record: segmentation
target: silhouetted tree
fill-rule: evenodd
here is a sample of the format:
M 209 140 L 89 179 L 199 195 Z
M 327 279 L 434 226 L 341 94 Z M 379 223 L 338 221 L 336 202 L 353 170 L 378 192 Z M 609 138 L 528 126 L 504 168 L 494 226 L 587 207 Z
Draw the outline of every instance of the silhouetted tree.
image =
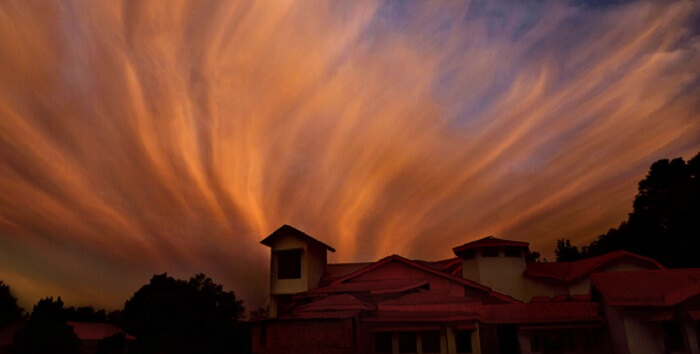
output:
M 70 321 L 85 322 L 92 322 L 107 323 L 107 315 L 105 309 L 95 310 L 92 306 L 78 307 L 76 308 L 72 306 L 65 309 L 66 315 L 66 320 Z
M 15 352 L 22 354 L 69 354 L 78 353 L 79 345 L 78 339 L 72 328 L 66 324 L 65 309 L 60 296 L 54 301 L 52 297 L 41 300 L 34 306 L 30 320 L 25 327 L 17 332 L 14 339 Z
M 9 286 L 0 281 L 0 328 L 5 326 L 16 322 L 20 320 L 22 315 L 22 308 L 18 306 L 16 298 L 11 294 Z
M 700 153 L 686 163 L 682 158 L 660 160 L 651 165 L 649 172 L 645 178 L 639 182 L 638 192 L 633 203 L 633 211 L 629 215 L 628 220 L 621 223 L 617 229 L 611 229 L 589 245 L 582 247 L 581 257 L 591 257 L 617 250 L 623 249 L 656 259 L 667 267 L 700 267 L 700 257 L 697 257 L 697 252 L 700 248 Z
M 583 257 L 580 252 L 576 246 L 572 246 L 570 240 L 566 239 L 557 239 L 557 245 L 555 251 L 556 261 L 561 262 L 566 262 L 579 260 Z
M 176 279 L 163 274 L 153 276 L 149 283 L 140 288 L 131 299 L 127 300 L 121 316 L 122 327 L 137 338 L 133 352 L 141 353 L 228 353 L 241 351 L 242 339 L 239 335 L 239 321 L 244 313 L 242 301 L 237 300 L 233 291 L 224 291 L 221 285 L 215 283 L 203 274 L 199 274 L 187 281 Z
M 533 262 L 537 262 L 541 261 L 540 258 L 540 253 L 536 251 L 528 251 L 525 256 L 525 259 L 527 263 Z
M 269 318 L 269 307 L 260 307 L 259 309 L 253 310 L 250 311 L 250 320 L 253 321 L 257 321 L 264 320 Z

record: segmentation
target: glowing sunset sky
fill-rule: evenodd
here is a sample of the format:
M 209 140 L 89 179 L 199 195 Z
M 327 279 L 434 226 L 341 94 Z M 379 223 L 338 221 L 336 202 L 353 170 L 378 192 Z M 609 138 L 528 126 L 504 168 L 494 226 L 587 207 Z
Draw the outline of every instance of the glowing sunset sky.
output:
M 662 158 L 693 157 L 700 149 L 700 1 L 620 1 L 614 5 L 595 5 L 607 1 L 517 0 L 483 1 L 258 1 L 54 1 L 2 0 L 0 4 L 0 275 L 28 309 L 42 296 L 61 295 L 67 304 L 117 308 L 154 274 L 165 272 L 183 278 L 202 271 L 246 300 L 246 308 L 261 306 L 268 288 L 269 249 L 257 242 L 287 222 L 338 249 L 331 262 L 370 261 L 393 253 L 429 260 L 451 257 L 451 247 L 488 235 L 525 241 L 551 259 L 556 238 L 567 237 L 581 245 L 626 219 L 639 181 L 654 161 Z

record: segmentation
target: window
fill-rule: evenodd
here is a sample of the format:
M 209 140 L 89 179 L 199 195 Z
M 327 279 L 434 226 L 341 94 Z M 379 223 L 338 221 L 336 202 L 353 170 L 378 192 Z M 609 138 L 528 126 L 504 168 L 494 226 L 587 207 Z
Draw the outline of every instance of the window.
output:
M 457 331 L 455 336 L 457 353 L 472 353 L 471 332 L 469 331 Z
M 417 351 L 416 332 L 399 332 L 399 353 L 416 353 Z
M 431 331 L 427 332 L 422 332 L 422 349 L 423 353 L 440 353 L 441 351 L 440 339 L 440 335 L 439 331 Z
M 586 351 L 591 352 L 599 352 L 603 350 L 604 335 L 601 329 L 588 329 L 583 332 L 583 346 Z
M 665 346 L 666 351 L 685 351 L 686 348 L 685 341 L 681 326 L 678 322 L 673 321 L 663 322 L 663 330 L 664 334 Z
M 376 332 L 375 335 L 375 353 L 392 353 L 392 336 L 391 332 Z
M 277 279 L 297 279 L 301 278 L 301 249 L 293 250 L 277 251 Z
M 509 257 L 520 258 L 521 256 L 522 252 L 521 248 L 515 247 L 505 247 L 505 257 Z
M 572 332 L 567 330 L 552 330 L 550 331 L 535 331 L 531 336 L 531 352 L 546 352 L 571 350 L 575 349 Z
M 498 257 L 499 255 L 499 249 L 494 247 L 490 247 L 488 248 L 483 248 L 481 252 L 482 253 L 482 257 Z
M 476 252 L 474 249 L 470 249 L 463 251 L 460 255 L 462 259 L 471 259 L 475 258 Z

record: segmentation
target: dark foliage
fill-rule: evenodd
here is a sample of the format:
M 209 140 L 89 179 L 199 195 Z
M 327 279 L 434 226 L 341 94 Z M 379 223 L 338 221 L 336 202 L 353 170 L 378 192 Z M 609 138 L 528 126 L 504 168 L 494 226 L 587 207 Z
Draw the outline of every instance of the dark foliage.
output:
M 269 318 L 269 307 L 261 307 L 253 311 L 252 309 L 250 312 L 250 320 L 253 321 L 259 321 L 264 320 Z
M 0 328 L 1 328 L 9 324 L 15 323 L 21 319 L 23 310 L 19 307 L 17 303 L 17 299 L 11 294 L 9 286 L 0 281 Z
M 138 338 L 133 348 L 133 353 L 232 353 L 245 351 L 244 336 L 239 321 L 244 313 L 242 302 L 238 300 L 232 291 L 223 291 L 222 286 L 215 283 L 203 274 L 199 274 L 187 281 L 177 279 L 161 274 L 153 277 L 148 284 L 143 286 L 126 303 L 121 315 L 121 325 L 129 333 Z
M 561 262 L 575 261 L 583 258 L 577 246 L 572 246 L 570 240 L 566 239 L 557 239 L 557 246 L 555 250 L 556 261 Z
M 579 257 L 585 258 L 604 254 L 613 251 L 623 249 L 655 259 L 668 267 L 700 267 L 700 258 L 696 255 L 700 247 L 700 153 L 686 163 L 682 158 L 660 160 L 651 165 L 648 175 L 639 183 L 638 192 L 633 203 L 633 210 L 628 219 L 615 229 L 611 229 L 589 245 L 582 247 Z M 568 256 L 575 253 L 569 247 L 568 239 L 561 249 Z M 561 251 L 558 242 L 557 252 Z
M 104 323 L 108 322 L 107 317 L 106 311 L 104 309 L 96 310 L 91 306 L 81 307 L 74 308 L 76 307 L 70 306 L 65 311 L 65 316 L 67 321 L 88 322 L 95 322 Z
M 540 260 L 540 253 L 536 251 L 528 251 L 525 256 L 525 258 L 526 262 L 530 263 L 531 262 L 539 262 Z
M 79 348 L 79 342 L 72 328 L 66 324 L 65 310 L 60 296 L 54 301 L 52 297 L 41 300 L 34 306 L 30 320 L 25 327 L 17 332 L 14 339 L 14 349 L 16 353 L 23 354 L 70 354 L 77 353 Z

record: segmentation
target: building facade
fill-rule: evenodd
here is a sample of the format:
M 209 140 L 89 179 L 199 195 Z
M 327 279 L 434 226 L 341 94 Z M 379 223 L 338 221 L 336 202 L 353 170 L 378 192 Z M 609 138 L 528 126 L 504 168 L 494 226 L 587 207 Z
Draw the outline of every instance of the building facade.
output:
M 270 289 L 270 319 L 256 322 L 253 328 L 253 353 L 260 353 L 637 353 L 700 353 L 698 338 L 700 311 L 700 269 L 666 269 L 654 260 L 624 251 L 620 251 L 575 262 L 525 262 L 529 243 L 488 237 L 453 248 L 456 257 L 437 261 L 412 260 L 394 254 L 375 262 L 328 264 L 326 253 L 335 249 L 290 226 L 284 225 L 261 242 L 271 248 Z

